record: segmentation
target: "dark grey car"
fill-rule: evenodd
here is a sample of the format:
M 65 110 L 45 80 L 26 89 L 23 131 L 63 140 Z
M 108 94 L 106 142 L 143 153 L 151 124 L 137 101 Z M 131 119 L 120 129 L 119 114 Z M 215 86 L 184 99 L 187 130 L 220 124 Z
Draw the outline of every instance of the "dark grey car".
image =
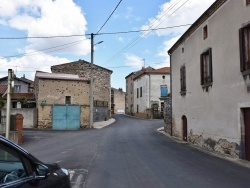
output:
M 60 168 L 58 164 L 45 164 L 30 154 L 25 150 L 19 146 L 7 139 L 0 135 L 0 187 L 23 187 L 27 188 L 38 187 L 45 187 L 47 188 L 51 187 L 66 188 L 71 187 L 70 184 L 69 174 L 66 169 Z

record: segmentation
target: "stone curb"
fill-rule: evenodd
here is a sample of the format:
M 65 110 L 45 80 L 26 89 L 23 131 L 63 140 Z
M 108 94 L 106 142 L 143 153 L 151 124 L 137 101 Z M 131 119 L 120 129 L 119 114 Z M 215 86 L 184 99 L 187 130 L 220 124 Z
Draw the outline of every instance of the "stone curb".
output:
M 250 161 L 248 161 L 236 158 L 232 158 L 225 155 L 210 151 L 204 149 L 200 147 L 199 147 L 187 142 L 185 142 L 177 138 L 170 135 L 164 131 L 164 127 L 159 127 L 161 128 L 156 129 L 156 131 L 168 137 L 174 141 L 182 144 L 185 144 L 190 147 L 198 150 L 205 153 L 219 158 L 224 159 L 237 164 L 244 167 L 249 168 L 250 168 Z

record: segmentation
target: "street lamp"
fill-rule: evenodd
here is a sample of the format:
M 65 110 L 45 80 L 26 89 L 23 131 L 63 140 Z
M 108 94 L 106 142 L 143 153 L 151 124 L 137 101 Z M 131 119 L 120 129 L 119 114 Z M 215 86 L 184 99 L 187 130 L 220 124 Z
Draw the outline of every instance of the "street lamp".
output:
M 93 67 L 94 59 L 93 61 L 94 57 L 94 46 L 103 42 L 104 41 L 97 42 L 99 43 L 94 44 L 94 35 L 95 34 L 91 33 L 91 68 L 90 83 L 90 130 L 93 126 L 93 102 L 94 104 L 93 95 L 93 86 L 94 88 L 93 79 Z

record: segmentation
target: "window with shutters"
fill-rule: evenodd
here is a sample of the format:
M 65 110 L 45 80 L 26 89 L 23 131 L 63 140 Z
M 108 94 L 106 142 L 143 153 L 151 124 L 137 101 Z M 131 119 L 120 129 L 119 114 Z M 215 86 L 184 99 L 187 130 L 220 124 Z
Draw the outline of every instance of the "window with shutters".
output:
M 167 85 L 162 85 L 160 86 L 161 92 L 161 97 L 167 97 L 168 91 Z
M 140 97 L 142 97 L 142 87 L 140 87 Z
M 208 36 L 208 29 L 207 24 L 204 28 L 203 26 L 203 39 L 205 40 Z
M 185 66 L 182 66 L 180 69 L 180 83 L 181 89 L 180 93 L 181 95 L 185 95 L 186 93 L 186 70 Z
M 243 75 L 249 75 L 250 73 L 250 24 L 248 24 L 248 25 L 240 29 L 240 61 L 240 65 L 241 71 Z
M 211 86 L 213 81 L 212 68 L 212 50 L 210 47 L 209 49 L 205 51 L 205 52 L 201 54 L 200 59 L 200 68 L 201 70 L 200 69 L 201 75 L 201 85 L 204 87 Z
M 137 98 L 139 98 L 139 88 L 137 88 Z

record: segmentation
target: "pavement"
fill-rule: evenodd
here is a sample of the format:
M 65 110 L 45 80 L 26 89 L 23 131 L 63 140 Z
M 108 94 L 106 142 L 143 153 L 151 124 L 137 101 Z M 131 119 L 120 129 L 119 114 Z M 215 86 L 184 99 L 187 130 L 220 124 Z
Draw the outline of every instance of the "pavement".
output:
M 97 129 L 100 129 L 109 125 L 110 125 L 115 122 L 115 119 L 114 118 L 110 118 L 110 119 L 106 121 L 96 122 L 93 123 L 93 127 Z
M 183 141 L 173 136 L 172 136 L 164 131 L 164 127 L 161 127 L 156 130 L 156 131 L 168 137 L 176 142 L 180 143 L 185 144 L 190 147 L 194 148 L 200 151 L 216 157 L 224 159 L 232 162 L 245 167 L 250 168 L 250 161 L 248 161 L 236 158 L 228 157 L 230 156 L 225 155 L 212 151 L 207 150 L 190 143 Z

